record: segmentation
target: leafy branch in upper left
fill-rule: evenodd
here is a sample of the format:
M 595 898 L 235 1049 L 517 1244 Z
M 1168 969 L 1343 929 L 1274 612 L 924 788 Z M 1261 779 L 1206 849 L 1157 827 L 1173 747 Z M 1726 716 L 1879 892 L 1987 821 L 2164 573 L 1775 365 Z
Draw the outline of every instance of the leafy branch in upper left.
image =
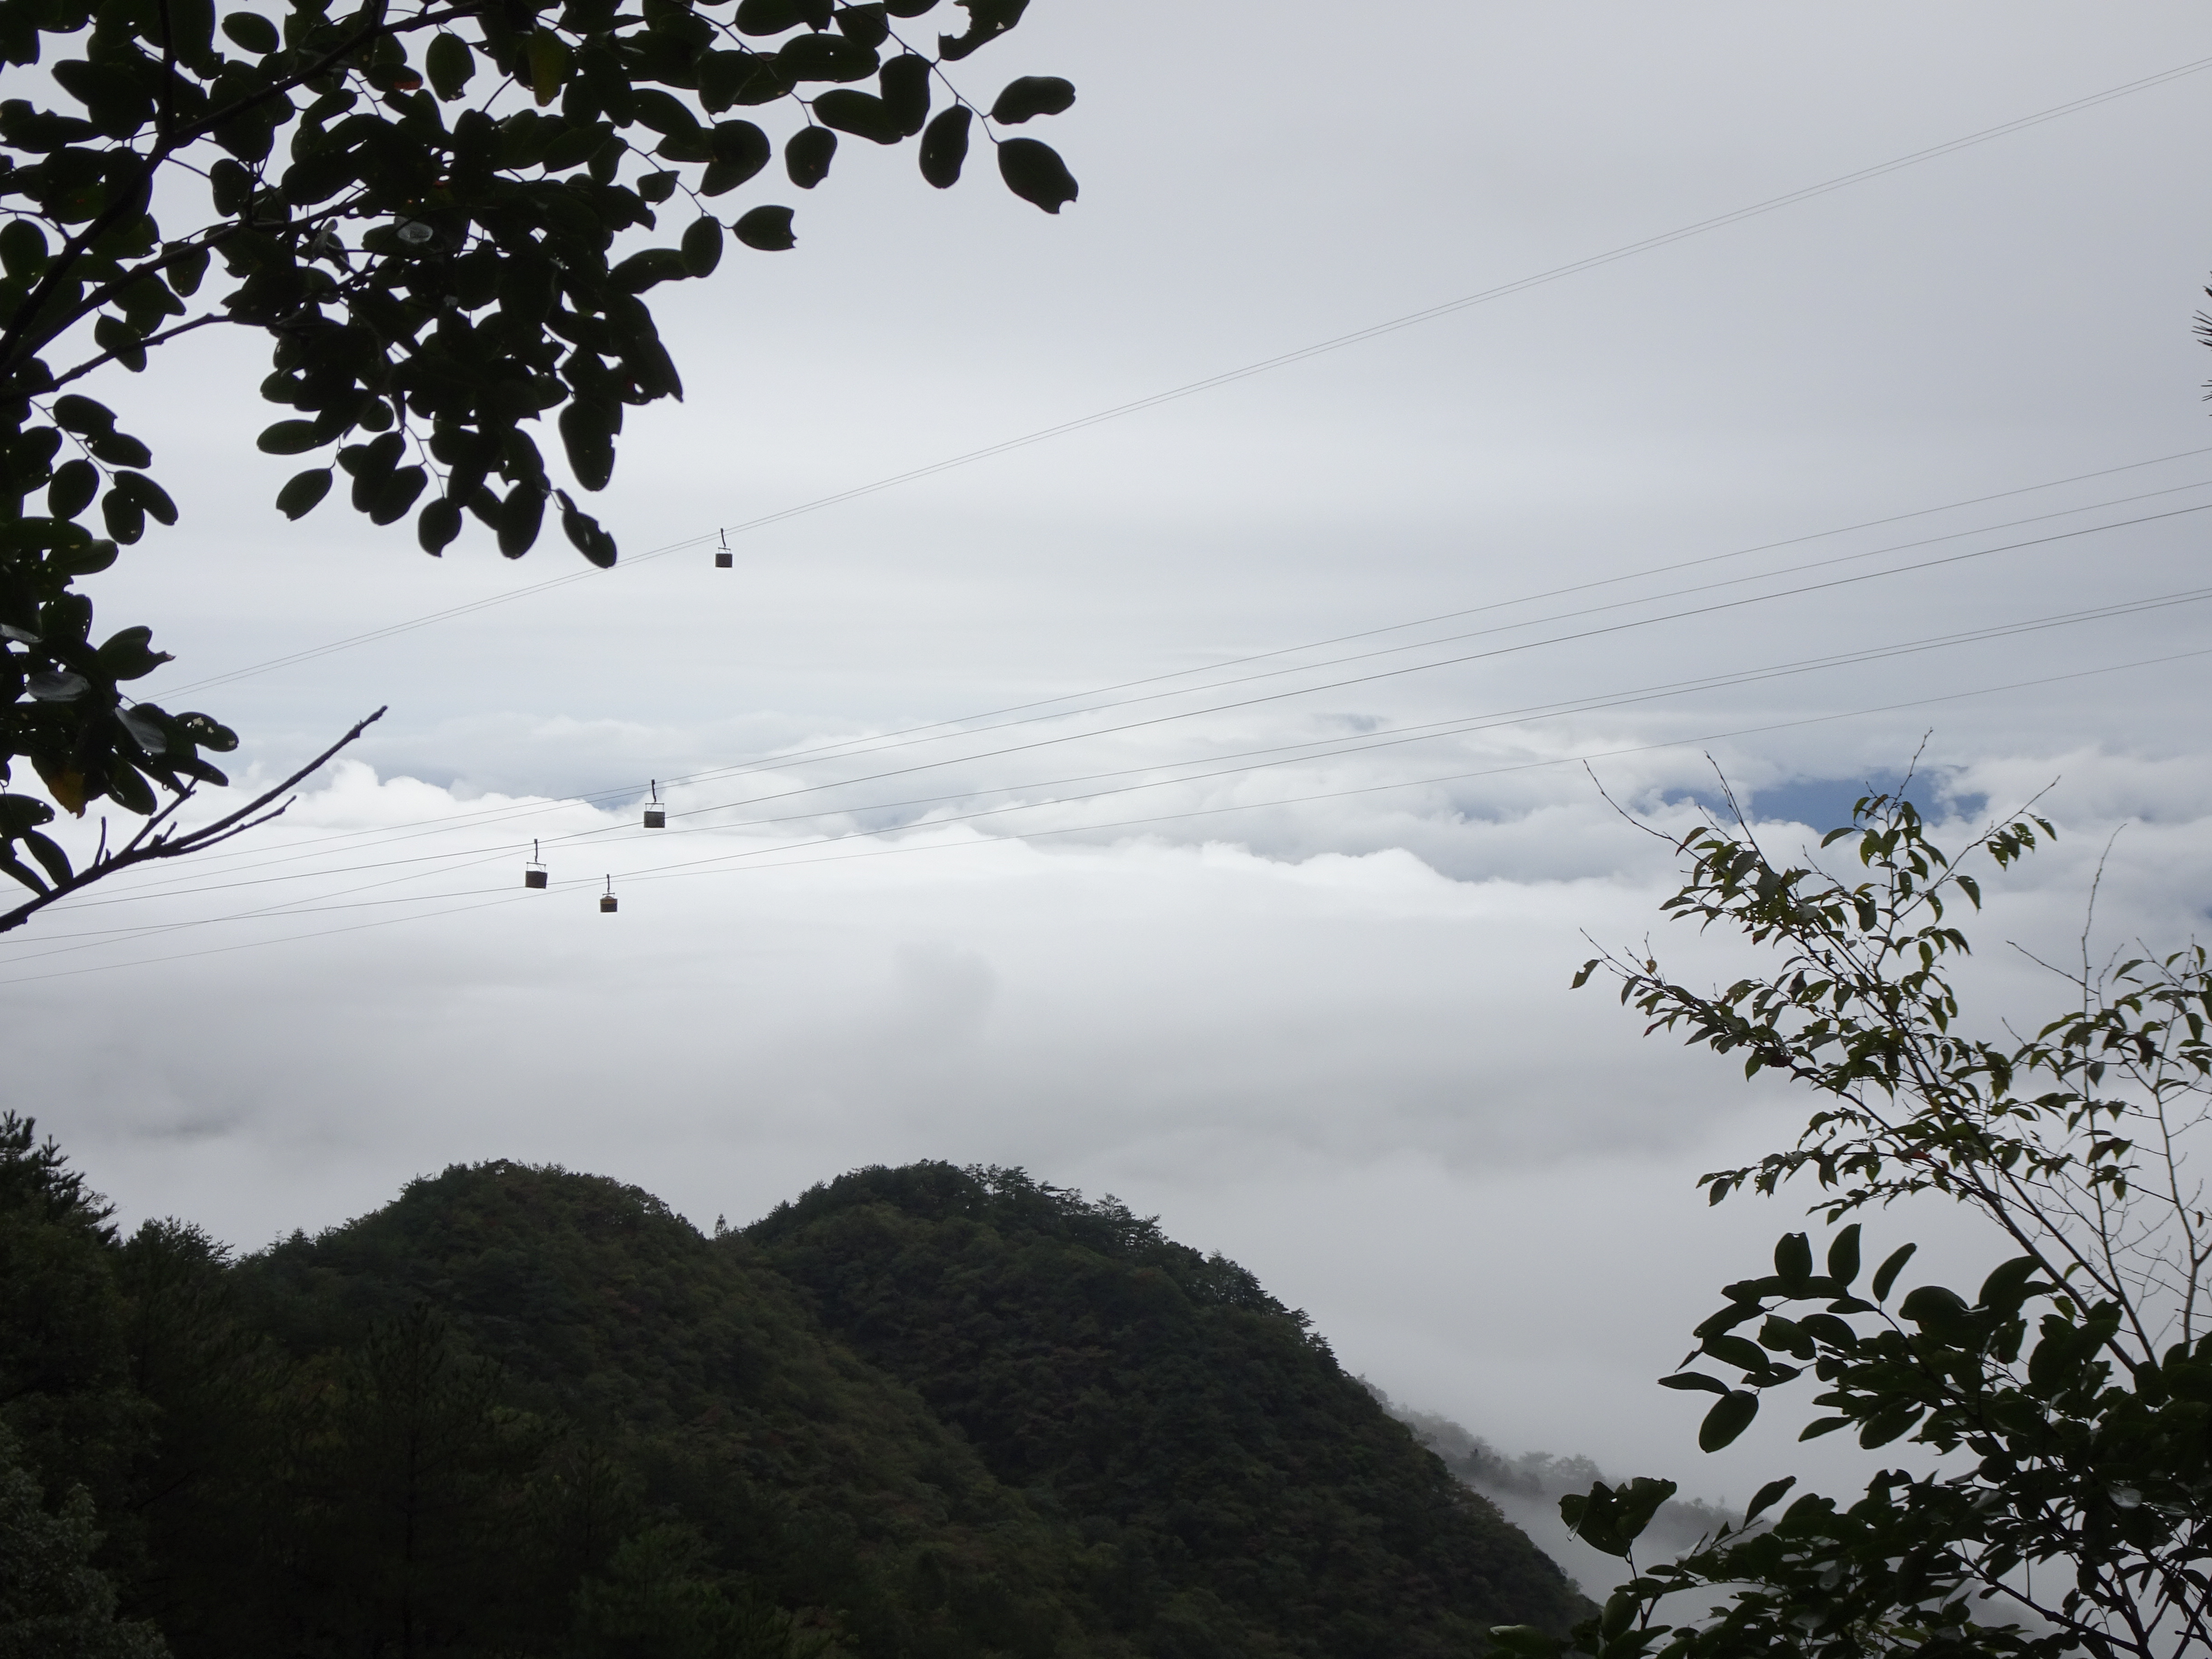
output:
M 207 757 L 236 748 L 237 736 L 210 715 L 133 699 L 124 689 L 167 660 L 138 625 L 94 643 L 92 603 L 76 586 L 179 511 L 151 472 L 152 453 L 84 383 L 148 372 L 160 347 L 213 325 L 259 331 L 273 345 L 261 396 L 288 411 L 258 434 L 263 452 L 319 458 L 278 491 L 278 508 L 300 520 L 348 479 L 350 506 L 381 526 L 411 517 L 418 545 L 440 555 L 476 520 L 509 558 L 530 550 L 550 514 L 586 560 L 611 565 L 617 538 L 577 501 L 610 483 L 626 410 L 683 394 L 647 299 L 656 286 L 714 273 L 730 239 L 762 252 L 793 246 L 792 209 L 764 201 L 731 213 L 720 202 L 763 173 L 778 143 L 751 116 L 782 111 L 784 174 L 810 191 L 829 174 L 842 136 L 915 149 L 925 181 L 949 188 L 980 131 L 1014 194 L 1056 214 L 1078 186 L 1049 145 L 1003 131 L 1069 108 L 1075 90 L 1058 76 L 1017 76 L 983 112 L 954 86 L 953 68 L 1019 23 L 1028 0 L 958 0 L 966 21 L 929 45 L 901 33 L 940 0 L 288 0 L 278 15 L 204 0 L 0 0 L 0 54 L 15 95 L 0 100 L 0 868 L 39 896 L 0 921 L 1 930 L 86 877 L 44 827 L 101 800 L 150 819 L 158 797 L 226 781 Z

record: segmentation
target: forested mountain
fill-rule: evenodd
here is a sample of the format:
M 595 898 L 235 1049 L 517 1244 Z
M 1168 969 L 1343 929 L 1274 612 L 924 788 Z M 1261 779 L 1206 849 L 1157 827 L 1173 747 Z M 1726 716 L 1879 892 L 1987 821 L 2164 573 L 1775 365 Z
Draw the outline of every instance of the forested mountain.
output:
M 447 1170 L 368 1217 L 234 1261 L 185 1224 L 152 1224 L 122 1239 L 81 1178 L 15 1117 L 0 1120 L 0 1654 L 311 1659 L 391 1655 L 579 1659 L 793 1659 L 796 1656 L 1376 1656 L 1468 1654 L 1491 1623 L 1568 1623 L 1578 1601 L 1558 1570 L 1382 1411 L 1307 1327 L 1233 1264 L 1175 1245 L 1147 1221 L 1012 1173 L 928 1165 L 864 1171 L 811 1192 L 745 1231 L 706 1237 L 648 1194 L 604 1179 L 501 1163 Z

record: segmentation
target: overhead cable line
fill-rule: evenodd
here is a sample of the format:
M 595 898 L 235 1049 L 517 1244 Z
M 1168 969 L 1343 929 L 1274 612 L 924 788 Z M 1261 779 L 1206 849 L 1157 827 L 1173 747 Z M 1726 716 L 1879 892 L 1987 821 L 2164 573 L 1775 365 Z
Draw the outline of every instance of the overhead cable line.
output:
M 1990 696 L 2212 656 L 2212 647 L 2166 655 L 1841 712 L 1736 728 L 1698 736 L 1480 769 L 1431 777 L 1326 791 L 1261 802 L 1246 802 L 1107 822 L 1010 833 L 988 842 L 941 842 L 878 848 L 870 852 L 791 859 L 744 866 L 744 873 L 813 864 L 1000 845 L 1152 825 L 1462 781 L 1681 748 Z M 512 889 L 503 896 L 432 913 L 204 949 L 167 956 L 0 978 L 0 985 L 15 985 L 190 960 L 445 916 L 524 899 L 527 893 Z M 728 871 L 693 867 L 627 875 L 626 881 L 667 880 Z M 885 832 L 854 832 L 872 838 Z M 562 882 L 563 888 L 591 884 Z M 441 896 L 477 898 L 475 894 Z
M 1551 703 L 1467 716 L 1353 738 L 1324 738 L 1068 778 L 982 786 L 945 794 L 836 809 L 837 816 L 944 804 L 1025 789 L 1054 788 L 1205 765 L 1215 769 L 1045 800 L 1024 801 L 892 827 L 856 830 L 792 845 L 753 849 L 632 872 L 625 879 L 762 857 L 805 846 L 1074 805 L 1147 789 L 1176 787 L 1492 729 L 1616 708 L 1661 699 L 1978 643 L 2212 599 L 2212 588 L 2199 588 L 1914 641 Z M 442 867 L 227 915 L 40 937 L 43 945 L 76 939 L 94 941 L 18 956 L 17 963 L 97 948 L 120 938 L 350 908 L 328 902 L 356 893 L 508 859 L 511 849 L 501 848 L 433 856 Z M 232 884 L 198 890 L 216 891 L 289 880 L 367 872 L 431 860 L 410 859 Z M 834 809 L 730 824 L 701 825 L 670 834 L 728 833 L 817 819 Z M 460 895 L 441 893 L 409 899 L 364 901 L 370 905 L 433 902 Z M 665 836 L 634 830 L 625 840 L 665 841 Z M 1286 756 L 1228 767 L 1218 763 Z
M 1177 812 L 1039 830 L 1012 832 L 988 843 L 1027 842 L 1053 837 L 1151 825 L 1455 782 L 1684 747 L 1934 705 L 2212 656 L 2212 647 L 2148 659 L 1862 708 L 1735 729 L 1691 738 L 1626 746 L 1592 753 L 1517 763 L 1441 775 L 1319 792 L 1268 801 L 1237 803 Z M 901 847 L 866 854 L 785 860 L 748 869 L 772 869 L 914 851 L 941 850 L 938 847 Z M 719 871 L 690 869 L 626 875 L 626 881 L 664 880 Z M 948 844 L 975 847 L 981 842 Z
M 1333 663 L 1310 664 L 1230 680 L 1216 680 L 1176 691 L 1155 693 L 1113 703 L 1094 703 L 1079 709 L 1056 708 L 1053 706 L 1177 678 L 1191 678 L 1201 674 L 1218 674 L 1226 670 L 1444 622 L 1648 577 L 1660 575 L 1784 547 L 2026 494 L 2212 452 L 2212 446 L 2201 448 L 1968 500 L 1868 521 L 1837 530 L 1812 533 L 1730 553 L 1706 556 L 1613 577 L 1583 582 L 1508 600 L 1502 600 L 1300 645 L 1258 653 L 1205 666 L 1144 678 L 1079 692 L 866 738 L 846 740 L 702 770 L 670 780 L 671 785 L 690 786 L 733 775 L 787 769 L 797 761 L 820 758 L 843 758 L 891 751 L 923 744 L 942 742 L 1012 726 L 1048 722 L 1131 703 L 1206 690 L 1285 673 L 1313 672 Z M 1936 536 L 1718 582 L 1577 611 L 1517 623 L 1502 624 L 1489 633 L 1571 618 L 1631 605 L 1656 603 L 1664 599 L 1754 580 L 1772 580 L 1796 573 L 1996 532 L 2212 485 L 2212 480 L 2197 480 L 2186 483 Z M 631 785 L 546 800 L 518 802 L 493 808 L 441 815 L 404 823 L 315 838 L 315 842 L 387 842 L 448 832 L 448 826 L 509 821 L 520 817 L 535 817 L 603 801 L 628 799 L 634 790 Z M 168 884 L 152 884 L 131 893 L 88 902 L 91 904 L 136 902 L 142 896 L 169 890 L 175 884 L 196 878 L 179 874 Z M 1447 641 L 1430 639 L 1364 654 L 1371 656 L 1425 648 Z M 1036 708 L 1049 711 L 988 727 L 975 722 Z M 276 862 L 295 861 L 318 856 L 312 850 L 300 850 Z M 264 868 L 269 861 L 256 854 L 240 854 Z M 1057 741 L 1070 741 L 1100 733 L 1078 733 Z M 864 781 L 889 774 L 878 774 L 846 782 Z M 807 787 L 815 789 L 842 787 L 835 783 Z M 1344 658 L 1332 660 L 1340 663 L 1359 659 Z M 933 764 L 957 764 L 957 759 Z M 1474 637 L 1466 634 L 1448 638 Z M 1193 714 L 1215 712 L 1204 708 Z
M 2205 58 L 1713 216 L 1269 357 L 739 523 L 717 528 L 641 554 L 612 568 L 617 570 L 702 546 L 719 538 L 758 530 L 1198 395 L 1694 238 L 2174 82 L 2212 68 L 2212 58 Z M 609 574 L 587 568 L 170 689 L 167 696 L 185 695 L 296 665 Z
M 1289 690 L 1251 696 L 1200 708 L 1154 715 L 1109 726 L 873 773 L 827 785 L 811 785 L 672 815 L 685 817 L 939 769 L 1079 740 L 1113 736 L 1208 714 L 1236 712 L 1274 702 L 1514 655 L 1544 648 L 1842 588 L 2072 539 L 2115 529 L 2129 528 L 2212 510 L 2210 502 L 1936 558 L 1663 613 L 1492 647 L 1431 661 L 1376 671 Z M 593 838 L 611 833 L 603 828 L 548 838 L 550 844 Z M 1577 612 L 1544 621 L 1571 620 Z
M 1139 789 L 1200 781 L 1219 776 L 1236 775 L 1262 769 L 1253 767 L 1231 767 L 1212 774 L 1202 774 L 1194 777 L 1162 780 L 1156 783 L 1147 783 L 1091 792 L 1083 795 L 1046 801 L 1016 803 L 1003 806 L 978 809 L 974 811 L 926 819 L 898 828 L 910 829 L 970 822 L 1022 811 L 1041 810 L 1046 807 L 1077 804 L 1132 792 Z M 625 879 L 641 879 L 656 877 L 665 872 L 687 868 L 693 865 L 715 864 L 750 859 L 775 849 L 755 849 L 671 866 L 648 866 L 644 872 L 632 871 Z M 1598 712 L 1604 708 L 1648 700 L 1648 697 L 1631 696 L 1620 698 L 1618 702 L 1565 709 L 1560 714 Z M 2212 598 L 2212 590 L 2200 590 L 2194 592 L 2139 607 L 2144 609 L 2154 608 L 2158 604 L 2198 602 Z M 825 840 L 841 840 L 894 832 L 886 830 L 859 829 L 822 838 Z M 2002 637 L 2008 634 L 2035 631 L 2037 624 L 2028 624 L 2014 629 L 1996 629 L 1982 637 Z M 1915 647 L 1907 647 L 1891 651 L 1869 653 L 1861 660 L 1875 660 L 1883 656 L 1908 654 Z M 1387 740 L 1346 746 L 1335 753 L 1356 752 L 1360 749 L 1390 746 Z M 1474 727 L 1484 724 L 1509 725 L 1532 723 L 1522 720 L 1508 720 L 1493 722 L 1474 722 Z M 1371 787 L 1377 789 L 1412 786 L 1393 783 Z M 971 798 L 972 793 L 997 792 L 977 791 L 967 795 L 945 798 L 953 799 Z M 2117 608 L 2124 615 L 2138 607 Z M 1832 666 L 1839 665 L 1831 662 L 1823 662 L 1814 666 Z M 1938 643 L 1975 642 L 1970 639 L 1958 641 L 1942 641 Z M 701 826 L 701 831 L 724 826 Z M 824 813 L 802 815 L 807 817 L 819 817 Z M 1560 715 L 1545 715 L 1538 718 L 1557 718 Z M 1781 672 L 1808 672 L 1802 669 Z M 1757 678 L 1776 678 L 1778 674 Z M 749 826 L 738 825 L 729 828 L 741 828 Z M 2058 625 L 2046 623 L 2041 626 Z
M 1310 673 L 1363 661 L 1482 638 L 1521 629 L 1577 620 L 1637 605 L 1653 604 L 1756 581 L 1784 580 L 1803 573 L 1984 534 L 2068 514 L 2059 513 L 1927 538 L 1921 541 L 1820 560 L 1780 570 L 1727 579 L 1626 600 L 1618 600 L 1513 623 L 1355 653 L 1316 663 L 1272 669 L 1171 692 L 1158 692 L 1029 719 L 1008 721 L 999 726 L 969 727 L 958 735 L 973 735 L 1130 707 L 1198 692 L 1210 692 L 1294 674 Z M 1454 666 L 1484 659 L 1708 613 L 1901 574 L 2051 544 L 2109 530 L 2129 527 L 2206 510 L 2212 502 L 2172 510 L 1939 558 L 1921 561 L 1853 576 L 1636 620 L 1614 626 L 1586 630 L 1425 663 L 1298 688 L 1279 694 L 1282 698 L 1300 696 L 1445 666 Z M 1158 720 L 1136 722 L 1044 740 L 1049 744 L 1116 733 L 1142 726 L 1249 707 L 1256 702 L 1279 700 L 1271 697 L 1249 699 L 1161 716 Z M 900 771 L 927 769 L 1014 751 L 1004 750 L 928 763 Z M 2124 499 L 2132 501 L 2207 487 L 2203 482 Z M 691 809 L 671 816 L 687 817 L 720 809 L 712 806 Z M 878 773 L 847 781 L 870 781 L 897 773 Z M 843 787 L 843 783 L 811 786 L 800 793 Z M 2092 511 L 2098 507 L 2084 507 L 2067 512 Z M 1021 748 L 1044 746 L 1039 743 Z

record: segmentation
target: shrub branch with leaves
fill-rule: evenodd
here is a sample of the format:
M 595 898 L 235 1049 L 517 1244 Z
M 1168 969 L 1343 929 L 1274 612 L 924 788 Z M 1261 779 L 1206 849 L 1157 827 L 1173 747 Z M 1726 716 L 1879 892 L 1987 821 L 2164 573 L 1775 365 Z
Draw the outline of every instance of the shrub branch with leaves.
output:
M 1772 1389 L 1816 1388 L 1802 1440 L 1849 1431 L 1864 1449 L 1913 1445 L 1920 1468 L 1882 1470 L 1849 1505 L 1808 1493 L 1771 1513 L 1796 1485 L 1786 1475 L 1760 1489 L 1744 1519 L 1677 1560 L 1639 1566 L 1634 1541 L 1674 1484 L 1646 1480 L 1569 1498 L 1561 1512 L 1585 1540 L 1626 1560 L 1632 1577 L 1566 1642 L 1517 1626 L 1494 1632 L 1506 1652 L 1717 1659 L 1754 1653 L 2172 1656 L 2212 1653 L 2212 1334 L 2206 1331 L 2207 1211 L 2191 1161 L 2212 1106 L 2212 969 L 2202 948 L 2096 963 L 2086 932 L 2063 1010 L 2027 1035 L 1989 1036 L 1964 1017 L 1953 975 L 1970 944 L 1953 918 L 1981 902 L 1974 876 L 1954 866 L 1903 791 L 1869 794 L 1822 844 L 1856 851 L 1856 872 L 1775 862 L 1740 811 L 1680 841 L 1690 878 L 1663 908 L 1670 917 L 1733 931 L 1781 957 L 1771 971 L 1705 992 L 1668 976 L 1652 951 L 1600 952 L 1574 982 L 1609 973 L 1652 1033 L 1666 1032 L 1808 1085 L 1820 1102 L 1792 1147 L 1701 1179 L 1711 1203 L 1811 1173 L 1820 1188 L 1814 1212 L 1835 1227 L 1820 1268 L 1808 1234 L 1784 1236 L 1768 1273 L 1730 1285 L 1668 1387 L 1713 1395 L 1698 1438 L 1708 1452 L 1735 1441 Z M 1925 1282 L 1894 1297 L 1915 1246 L 1896 1248 L 1862 1284 L 1860 1212 L 1931 1193 L 1964 1206 L 1993 1226 L 2010 1254 L 1972 1297 Z M 1982 833 L 1978 850 L 2001 872 L 2053 836 L 2049 822 L 2025 810 Z
M 617 541 L 576 500 L 609 483 L 626 410 L 683 393 L 646 298 L 659 284 L 711 275 L 731 239 L 757 251 L 794 246 L 788 206 L 726 204 L 775 158 L 775 141 L 751 116 L 787 111 L 783 171 L 799 189 L 822 182 L 844 136 L 888 147 L 915 139 L 921 175 L 937 188 L 953 185 L 980 131 L 1014 194 L 1056 214 L 1078 186 L 1048 144 L 1000 131 L 1070 107 L 1074 88 L 1057 76 L 1018 77 L 982 112 L 952 82 L 951 68 L 1018 24 L 1028 0 L 955 0 L 965 18 L 933 40 L 917 32 L 939 0 L 366 0 L 220 10 L 212 0 L 0 0 L 0 51 L 12 95 L 0 100 L 0 784 L 27 759 L 46 795 L 0 793 L 0 868 L 40 896 L 0 921 L 10 927 L 82 875 L 40 827 L 100 800 L 150 818 L 158 797 L 226 781 L 206 757 L 238 742 L 217 720 L 132 700 L 122 689 L 168 659 L 137 626 L 92 644 L 92 604 L 76 586 L 178 510 L 150 471 L 151 450 L 80 384 L 148 369 L 154 348 L 210 325 L 256 329 L 274 343 L 262 397 L 289 411 L 258 434 L 262 451 L 315 459 L 278 492 L 280 510 L 300 520 L 344 481 L 350 506 L 380 526 L 410 518 L 422 550 L 439 555 L 476 520 L 510 558 L 530 550 L 550 514 L 586 560 L 611 565 Z M 560 441 L 551 459 L 539 441 L 549 417 Z

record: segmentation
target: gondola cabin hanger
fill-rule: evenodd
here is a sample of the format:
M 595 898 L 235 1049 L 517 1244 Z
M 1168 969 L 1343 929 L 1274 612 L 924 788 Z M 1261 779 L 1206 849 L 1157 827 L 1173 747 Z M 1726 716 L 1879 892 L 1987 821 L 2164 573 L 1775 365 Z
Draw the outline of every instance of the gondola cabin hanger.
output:
M 543 890 L 548 887 L 548 871 L 540 859 L 538 842 L 533 840 L 532 860 L 526 864 L 525 871 L 525 884 L 527 889 Z
M 721 532 L 720 545 L 714 557 L 714 567 L 719 569 L 731 569 L 733 566 L 733 555 L 726 543 L 726 532 Z
M 652 799 L 643 811 L 643 827 L 649 829 L 665 828 L 665 806 L 658 800 L 657 781 L 652 781 Z
M 599 911 L 604 914 L 616 913 L 618 908 L 618 901 L 611 890 L 611 878 L 610 873 L 607 878 L 607 889 L 599 898 Z

